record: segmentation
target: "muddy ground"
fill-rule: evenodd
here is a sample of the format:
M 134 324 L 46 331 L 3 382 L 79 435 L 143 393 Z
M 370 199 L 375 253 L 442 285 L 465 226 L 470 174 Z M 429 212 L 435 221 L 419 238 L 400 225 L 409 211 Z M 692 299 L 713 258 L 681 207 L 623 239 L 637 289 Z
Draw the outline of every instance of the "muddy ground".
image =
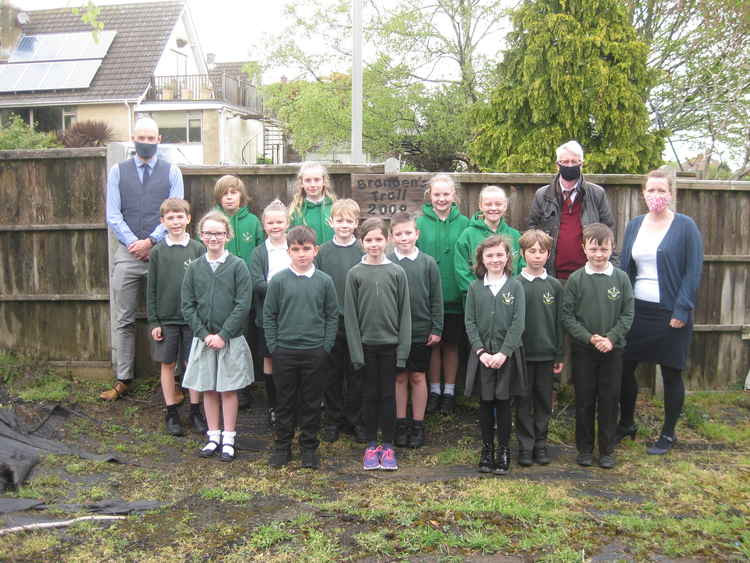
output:
M 72 456 L 47 456 L 35 469 L 24 487 L 0 497 L 42 500 L 44 507 L 0 515 L 0 528 L 92 515 L 110 501 L 153 502 L 116 521 L 83 522 L 67 527 L 0 535 L 0 561 L 81 560 L 206 560 L 321 561 L 454 560 L 487 561 L 741 560 L 750 557 L 750 462 L 750 396 L 735 391 L 722 400 L 711 395 L 689 400 L 676 449 L 665 457 L 646 456 L 645 447 L 658 431 L 660 404 L 645 398 L 639 404 L 641 434 L 618 449 L 618 466 L 612 471 L 575 465 L 571 398 L 561 394 L 551 426 L 551 465 L 521 468 L 514 462 L 509 476 L 481 476 L 476 470 L 479 447 L 476 405 L 464 400 L 454 416 L 432 416 L 428 421 L 428 444 L 421 450 L 399 450 L 399 472 L 364 472 L 361 468 L 362 446 L 343 434 L 338 443 L 321 445 L 322 468 L 317 471 L 300 469 L 298 450 L 290 467 L 276 472 L 266 466 L 273 435 L 266 423 L 262 386 L 256 387 L 254 408 L 240 413 L 238 459 L 231 463 L 197 457 L 202 438 L 194 433 L 178 439 L 164 434 L 162 401 L 156 380 L 141 380 L 135 393 L 111 404 L 93 400 L 101 386 L 64 377 L 67 395 L 63 400 L 25 400 L 18 397 L 19 381 L 0 392 L 0 404 L 15 411 L 23 428 L 95 453 L 114 453 L 122 463 L 89 462 Z

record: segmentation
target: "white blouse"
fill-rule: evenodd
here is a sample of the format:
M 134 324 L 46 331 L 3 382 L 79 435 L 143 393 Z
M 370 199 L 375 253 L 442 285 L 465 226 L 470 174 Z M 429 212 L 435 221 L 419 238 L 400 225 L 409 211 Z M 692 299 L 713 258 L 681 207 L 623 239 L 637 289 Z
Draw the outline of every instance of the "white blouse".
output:
M 632 247 L 632 257 L 637 267 L 637 272 L 634 287 L 634 298 L 641 300 L 656 303 L 660 303 L 660 294 L 658 281 L 657 260 L 657 250 L 668 229 L 656 233 L 648 232 L 640 228 Z

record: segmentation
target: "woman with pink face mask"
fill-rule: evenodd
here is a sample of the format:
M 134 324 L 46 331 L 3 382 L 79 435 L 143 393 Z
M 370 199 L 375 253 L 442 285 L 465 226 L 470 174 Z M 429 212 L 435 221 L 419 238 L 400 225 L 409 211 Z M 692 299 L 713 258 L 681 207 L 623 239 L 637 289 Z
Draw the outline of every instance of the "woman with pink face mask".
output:
M 681 373 L 685 366 L 692 333 L 693 317 L 703 261 L 703 244 L 702 237 L 693 219 L 670 209 L 673 196 L 669 173 L 658 170 L 649 173 L 643 191 L 648 213 L 634 218 L 627 225 L 620 261 L 621 267 L 630 275 L 635 297 L 635 316 L 623 356 L 622 384 L 620 402 L 620 419 L 616 436 L 618 442 L 629 435 L 634 440 L 637 431 L 634 416 L 638 388 L 634 372 L 639 362 L 660 363 L 664 386 L 665 419 L 659 439 L 647 449 L 647 453 L 657 455 L 668 453 L 676 441 L 675 427 L 683 406 L 685 391 Z

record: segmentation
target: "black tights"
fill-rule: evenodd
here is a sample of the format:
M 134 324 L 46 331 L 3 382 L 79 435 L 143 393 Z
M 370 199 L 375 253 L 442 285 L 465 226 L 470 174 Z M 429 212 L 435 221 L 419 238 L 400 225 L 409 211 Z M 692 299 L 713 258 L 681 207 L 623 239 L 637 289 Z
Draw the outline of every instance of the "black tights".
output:
M 667 366 L 661 365 L 664 390 L 664 400 L 665 418 L 661 433 L 671 437 L 674 436 L 676 424 L 684 405 L 685 393 L 684 383 L 681 375 L 681 371 Z M 622 382 L 620 400 L 620 427 L 627 428 L 634 424 L 635 405 L 638 392 L 638 384 L 634 373 L 639 362 L 633 361 L 623 361 Z
M 511 433 L 512 415 L 511 400 L 495 400 L 493 401 L 480 401 L 480 421 L 481 435 L 483 443 L 493 443 L 493 438 L 495 419 L 497 422 L 498 447 L 508 447 Z

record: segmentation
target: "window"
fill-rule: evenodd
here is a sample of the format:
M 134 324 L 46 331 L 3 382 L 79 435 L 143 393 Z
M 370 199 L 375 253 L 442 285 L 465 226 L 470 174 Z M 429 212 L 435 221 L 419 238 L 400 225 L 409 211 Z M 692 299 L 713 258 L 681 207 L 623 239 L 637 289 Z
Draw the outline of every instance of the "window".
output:
M 23 108 L 13 108 L 0 110 L 0 125 L 5 126 L 9 124 L 10 114 L 16 114 L 21 116 L 24 121 L 34 126 L 36 131 L 43 132 L 53 132 L 66 129 L 75 122 L 76 116 L 76 106 L 45 106 L 47 107 Z
M 150 115 L 158 124 L 163 143 L 200 143 L 202 138 L 202 121 L 200 112 L 168 111 L 162 112 L 154 112 Z

